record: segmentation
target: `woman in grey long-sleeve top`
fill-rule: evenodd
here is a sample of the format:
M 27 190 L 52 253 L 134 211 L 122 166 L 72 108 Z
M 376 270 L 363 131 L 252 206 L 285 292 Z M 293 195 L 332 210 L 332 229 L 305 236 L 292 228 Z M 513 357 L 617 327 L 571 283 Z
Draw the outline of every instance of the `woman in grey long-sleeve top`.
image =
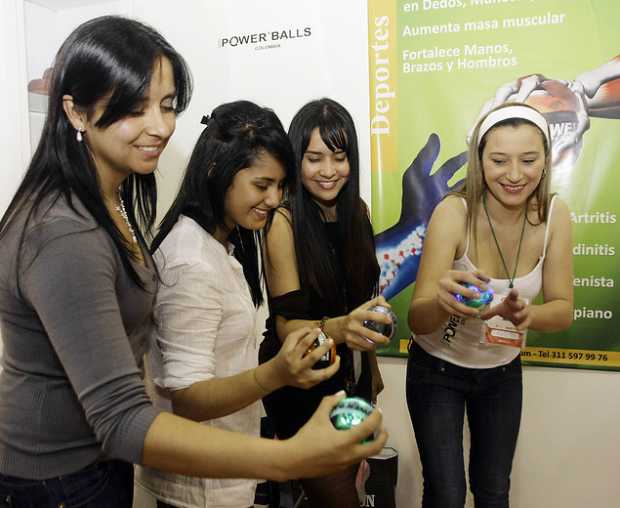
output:
M 83 24 L 72 33 L 58 52 L 51 83 L 48 114 L 41 141 L 20 187 L 0 222 L 0 319 L 4 352 L 0 388 L 0 507 L 131 507 L 133 463 L 193 476 L 286 478 L 315 475 L 347 465 L 379 450 L 387 437 L 381 432 L 373 444 L 359 444 L 360 439 L 380 426 L 380 415 L 373 415 L 359 428 L 346 432 L 333 430 L 327 415 L 339 397 L 328 398 L 309 425 L 289 440 L 279 442 L 259 439 L 203 426 L 168 413 L 157 413 L 147 396 L 141 379 L 141 361 L 158 278 L 142 235 L 153 225 L 156 200 L 154 172 L 159 158 L 175 128 L 176 115 L 186 107 L 191 94 L 190 75 L 182 58 L 155 30 L 135 21 L 118 17 L 102 17 Z

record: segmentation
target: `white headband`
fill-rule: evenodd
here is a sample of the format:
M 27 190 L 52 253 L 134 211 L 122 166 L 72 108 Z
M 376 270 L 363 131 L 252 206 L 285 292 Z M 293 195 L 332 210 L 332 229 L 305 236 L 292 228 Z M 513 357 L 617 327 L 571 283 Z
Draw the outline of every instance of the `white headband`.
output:
M 479 128 L 477 145 L 479 146 L 484 135 L 494 126 L 503 120 L 517 118 L 529 121 L 538 127 L 543 133 L 547 141 L 547 144 L 550 145 L 549 132 L 548 124 L 545 118 L 541 113 L 534 109 L 526 106 L 519 105 L 515 105 L 502 108 L 494 111 L 489 114 L 482 123 Z

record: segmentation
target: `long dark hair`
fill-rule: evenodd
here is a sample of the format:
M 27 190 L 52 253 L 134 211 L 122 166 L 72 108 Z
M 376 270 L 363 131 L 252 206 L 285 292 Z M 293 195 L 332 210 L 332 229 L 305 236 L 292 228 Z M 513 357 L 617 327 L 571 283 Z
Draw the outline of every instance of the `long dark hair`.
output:
M 22 182 L 0 222 L 0 238 L 5 234 L 13 218 L 23 209 L 28 209 L 22 239 L 29 220 L 44 200 L 52 204 L 62 195 L 75 213 L 80 214 L 71 198 L 76 197 L 113 240 L 124 266 L 135 283 L 142 287 L 143 283 L 130 262 L 132 251 L 110 216 L 103 200 L 95 164 L 85 136 L 83 143 L 76 140 L 76 134 L 63 109 L 63 95 L 72 95 L 75 107 L 92 115 L 97 102 L 109 95 L 109 99 L 104 112 L 95 125 L 99 128 L 105 128 L 129 114 L 144 97 L 148 91 L 154 66 L 159 58 L 166 57 L 172 65 L 176 91 L 175 110 L 177 114 L 185 109 L 191 97 L 191 76 L 183 59 L 156 30 L 137 21 L 117 16 L 104 16 L 89 21 L 81 25 L 69 35 L 56 55 L 51 79 L 48 110 L 40 141 Z M 144 243 L 144 235 L 149 236 L 155 219 L 156 203 L 156 187 L 154 175 L 131 174 L 122 184 L 121 193 L 130 220 L 140 241 Z
M 178 193 L 172 206 L 164 218 L 152 245 L 152 251 L 156 250 L 174 226 L 181 214 L 191 217 L 204 229 L 211 234 L 215 233 L 216 227 L 224 225 L 226 193 L 238 172 L 251 166 L 262 153 L 267 152 L 285 168 L 285 184 L 294 173 L 294 156 L 289 140 L 279 119 L 273 111 L 248 101 L 237 101 L 217 106 L 209 117 L 202 120 L 207 123 L 194 148 Z M 260 233 L 238 226 L 231 232 L 229 240 L 235 247 L 234 254 L 241 264 L 255 305 L 259 305 L 263 302 L 262 281 L 263 277 L 262 262 L 262 243 Z
M 357 306 L 378 293 L 378 279 L 380 271 L 376 258 L 374 240 L 367 208 L 360 196 L 359 181 L 359 157 L 356 131 L 352 118 L 345 108 L 331 99 L 323 98 L 304 105 L 293 118 L 289 130 L 289 135 L 296 158 L 296 176 L 290 195 L 290 201 L 298 269 L 302 286 L 311 286 L 333 309 L 342 307 L 341 297 L 343 289 L 337 286 L 336 267 L 331 259 L 329 242 L 324 229 L 324 217 L 320 207 L 302 184 L 301 173 L 302 162 L 313 131 L 318 128 L 322 140 L 331 151 L 341 150 L 346 153 L 350 168 L 348 181 L 337 196 L 336 208 L 338 220 L 339 236 L 342 240 L 344 266 L 348 309 Z

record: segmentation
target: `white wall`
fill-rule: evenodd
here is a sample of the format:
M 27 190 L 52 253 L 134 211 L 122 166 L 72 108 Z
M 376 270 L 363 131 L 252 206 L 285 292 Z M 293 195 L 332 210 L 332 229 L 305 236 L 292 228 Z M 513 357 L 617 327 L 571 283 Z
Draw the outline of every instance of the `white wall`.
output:
M 521 430 L 512 474 L 511 507 L 516 508 L 617 508 L 620 504 L 620 483 L 616 477 L 620 461 L 620 442 L 618 436 L 620 420 L 620 405 L 617 401 L 619 373 L 537 367 L 524 367 L 524 406 Z M 399 473 L 397 495 L 397 507 L 420 507 L 422 483 L 421 468 L 405 400 L 405 360 L 393 358 L 381 358 L 380 363 L 386 387 L 380 399 L 390 437 L 390 444 L 399 451 Z M 474 507 L 470 495 L 466 507 Z
M 183 16 L 165 0 L 126 0 L 122 2 L 100 2 L 94 6 L 65 10 L 53 16 L 66 22 L 59 30 L 65 33 L 86 16 L 102 14 L 101 10 L 132 13 L 159 28 L 187 58 L 196 78 L 196 93 L 190 109 L 180 119 L 177 133 L 161 164 L 162 210 L 168 205 L 176 189 L 183 165 L 200 130 L 199 118 L 220 102 L 244 96 L 274 108 L 286 125 L 299 105 L 311 98 L 328 95 L 340 100 L 351 110 L 359 129 L 362 164 L 364 171 L 363 190 L 366 201 L 370 198 L 369 169 L 368 98 L 365 2 L 357 0 L 299 0 L 293 3 L 285 0 L 264 0 L 260 3 L 236 0 L 189 0 L 183 2 Z M 620 461 L 618 373 L 529 367 L 524 369 L 524 413 L 513 475 L 512 504 L 513 508 L 613 508 L 619 505 L 620 485 L 615 476 Z M 0 211 L 6 206 L 23 170 L 25 155 L 28 151 L 27 112 L 25 99 L 26 65 L 22 58 L 25 38 L 20 34 L 21 0 L 1 0 L 0 5 L 0 55 L 10 71 L 0 79 L 2 96 L 18 98 L 4 103 L 14 121 L 0 124 L 3 149 L 0 154 Z M 405 364 L 404 359 L 382 358 L 380 362 L 387 388 L 380 398 L 390 436 L 389 444 L 399 450 L 398 507 L 420 507 L 421 485 L 420 466 L 404 396 Z M 243 49 L 217 49 L 214 40 L 234 30 L 259 30 L 296 23 L 312 24 L 316 35 L 310 42 L 296 46 L 292 42 L 280 49 L 288 64 L 275 66 L 269 62 L 279 50 L 260 52 Z M 39 65 L 31 64 L 35 75 L 49 61 L 48 48 L 36 49 L 39 38 L 50 34 L 40 32 L 27 39 Z M 154 504 L 139 493 L 136 508 L 150 508 Z M 245 64 L 230 68 L 234 59 L 245 59 Z M 311 49 L 315 52 L 300 58 L 298 51 Z M 18 19 L 17 26 L 5 21 Z
M 165 210 L 172 200 L 184 165 L 197 137 L 202 130 L 200 119 L 220 103 L 245 98 L 274 109 L 286 127 L 297 110 L 307 101 L 324 96 L 329 96 L 341 102 L 350 110 L 359 129 L 365 184 L 369 188 L 370 182 L 369 165 L 368 92 L 367 74 L 366 33 L 359 28 L 366 22 L 366 5 L 358 0 L 340 0 L 336 2 L 324 0 L 273 0 L 258 2 L 243 0 L 184 0 L 185 17 L 171 16 L 168 1 L 133 0 L 133 15 L 159 29 L 186 59 L 192 71 L 195 82 L 195 91 L 189 108 L 178 120 L 176 133 L 160 161 L 159 181 L 161 193 L 160 210 Z M 285 40 L 278 48 L 258 50 L 254 44 L 232 47 L 218 47 L 220 38 L 283 29 L 295 29 L 310 26 L 312 37 Z
M 3 120 L 0 124 L 1 161 L 0 170 L 0 214 L 4 213 L 24 171 L 29 158 L 30 148 L 29 140 L 27 95 L 25 86 L 26 70 L 24 30 L 24 14 L 22 0 L 4 0 L 0 5 L 0 56 L 2 63 L 0 67 L 0 95 L 3 99 Z
M 0 95 L 3 99 L 3 109 L 4 117 L 0 125 L 0 216 L 4 213 L 16 189 L 25 169 L 30 153 L 27 95 L 24 85 L 26 78 L 25 45 L 24 38 L 24 17 L 22 0 L 4 0 L 0 5 L 0 69 Z M 0 339 L 0 359 L 2 355 L 2 343 Z
M 27 0 L 22 2 L 24 7 L 24 21 L 27 28 L 25 32 L 27 76 L 28 81 L 42 78 L 44 71 L 53 65 L 55 55 L 61 44 L 74 28 L 83 22 L 98 16 L 110 14 L 130 14 L 130 0 L 37 0 L 37 4 Z M 47 109 L 47 97 L 37 93 L 28 93 L 29 109 L 30 141 L 32 151 L 36 149 L 43 126 Z

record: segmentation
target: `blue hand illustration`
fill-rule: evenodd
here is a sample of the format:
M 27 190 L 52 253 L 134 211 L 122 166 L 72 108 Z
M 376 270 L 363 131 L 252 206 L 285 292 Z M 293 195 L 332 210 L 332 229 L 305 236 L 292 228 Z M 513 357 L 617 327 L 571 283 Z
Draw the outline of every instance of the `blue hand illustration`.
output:
M 386 299 L 392 298 L 415 280 L 419 264 L 426 229 L 434 208 L 449 191 L 448 182 L 457 170 L 464 165 L 467 159 L 467 152 L 463 152 L 449 159 L 432 175 L 429 175 L 440 151 L 440 138 L 432 132 L 427 142 L 404 173 L 402 181 L 402 197 L 400 218 L 397 223 L 375 236 L 377 258 L 381 268 L 380 285 L 381 292 Z

